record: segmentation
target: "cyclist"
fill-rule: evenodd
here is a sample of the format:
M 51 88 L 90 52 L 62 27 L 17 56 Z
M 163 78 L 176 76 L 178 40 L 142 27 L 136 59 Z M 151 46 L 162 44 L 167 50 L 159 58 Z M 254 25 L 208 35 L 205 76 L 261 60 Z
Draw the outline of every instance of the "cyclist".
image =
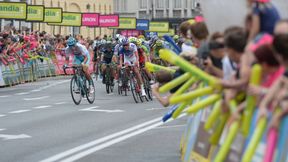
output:
M 114 54 L 113 49 L 113 45 L 111 41 L 107 41 L 106 45 L 105 46 L 105 50 L 104 50 L 101 58 L 102 66 L 102 74 L 105 74 L 106 72 L 106 65 L 111 63 L 112 61 L 113 56 Z M 114 72 L 113 68 L 110 69 L 113 69 L 109 72 L 111 72 L 111 76 L 114 77 Z M 105 81 L 105 75 L 103 75 L 103 79 L 102 82 L 104 85 Z
M 161 60 L 159 56 L 159 52 L 161 48 L 162 49 L 164 48 L 163 43 L 162 41 L 158 39 L 154 45 L 153 45 L 151 50 L 150 53 L 152 54 L 150 54 L 152 58 L 152 62 L 157 64 L 161 64 L 161 63 L 160 59 Z
M 86 78 L 89 82 L 89 91 L 90 93 L 94 93 L 94 91 L 93 82 L 89 72 L 88 69 L 90 61 L 90 56 L 89 52 L 85 46 L 81 44 L 76 42 L 75 38 L 71 37 L 67 40 L 67 45 L 65 53 L 66 53 L 66 63 L 63 68 L 67 67 L 67 66 L 69 62 L 69 55 L 72 54 L 74 55 L 73 64 L 74 65 L 82 65 Z
M 136 44 L 130 43 L 129 42 L 127 38 L 124 38 L 122 41 L 122 47 L 119 52 L 120 56 L 120 65 L 124 64 L 123 63 L 123 57 L 124 59 L 124 63 L 126 67 L 131 66 L 133 67 L 133 71 L 135 72 L 138 83 L 141 88 L 141 92 L 142 96 L 146 96 L 145 90 L 143 85 L 143 81 L 139 72 L 139 57 Z
M 151 82 L 152 84 L 151 78 L 152 80 L 152 76 L 151 73 L 148 72 L 145 67 L 145 62 L 150 62 L 149 53 L 148 49 L 147 48 L 147 47 L 142 44 L 142 40 L 140 39 L 139 38 L 136 42 L 139 58 L 140 68 L 143 68 L 144 72 L 147 74 L 148 78 Z

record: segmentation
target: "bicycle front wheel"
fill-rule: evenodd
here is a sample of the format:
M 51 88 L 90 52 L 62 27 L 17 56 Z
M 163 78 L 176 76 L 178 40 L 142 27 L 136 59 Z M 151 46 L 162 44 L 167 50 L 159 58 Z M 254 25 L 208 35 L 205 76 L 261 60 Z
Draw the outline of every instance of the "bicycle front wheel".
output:
M 93 80 L 92 81 L 92 86 L 90 86 L 94 89 L 93 90 L 92 89 L 93 93 L 89 93 L 92 91 L 90 90 L 88 89 L 90 88 L 87 88 L 86 95 L 86 97 L 89 103 L 92 104 L 94 103 L 95 99 L 95 88 Z M 87 79 L 86 83 L 86 87 L 90 87 L 89 86 L 89 82 Z
M 136 79 L 132 74 L 130 77 L 130 85 L 132 94 L 135 102 L 138 103 L 140 98 L 139 97 L 137 90 L 137 84 Z
M 73 100 L 73 102 L 77 105 L 79 105 L 81 102 L 82 98 L 80 85 L 78 84 L 80 84 L 79 81 L 78 81 L 76 76 L 73 76 L 70 83 L 70 90 L 71 96 Z

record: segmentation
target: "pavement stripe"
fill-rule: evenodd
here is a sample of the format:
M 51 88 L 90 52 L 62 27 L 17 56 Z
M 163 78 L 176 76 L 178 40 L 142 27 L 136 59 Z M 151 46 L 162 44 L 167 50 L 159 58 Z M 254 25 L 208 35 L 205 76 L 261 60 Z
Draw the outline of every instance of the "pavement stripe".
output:
M 7 115 L 1 114 L 0 113 L 0 117 L 5 117 Z
M 51 97 L 49 96 L 41 96 L 43 97 L 31 98 L 25 98 L 22 100 L 29 101 L 40 100 L 45 99 Z
M 4 96 L 0 96 L 0 98 L 4 98 L 11 97 L 11 95 L 6 95 Z
M 155 128 L 153 129 L 163 129 L 176 128 L 183 127 L 187 125 L 173 125 L 171 126 L 163 126 Z
M 165 108 L 152 108 L 146 109 L 147 111 L 158 110 L 168 109 L 164 107 Z
M 99 145 L 84 151 L 70 157 L 65 159 L 61 160 L 61 162 L 73 162 L 82 158 L 86 156 L 96 152 L 103 149 L 115 144 L 123 141 L 130 138 L 143 133 L 157 127 L 162 125 L 166 123 L 160 122 L 158 122 L 154 124 L 140 129 L 130 133 L 122 136 L 118 138 L 116 138 L 112 140 Z M 179 116 L 179 118 L 180 118 L 186 115 L 182 114 L 184 115 Z M 172 121 L 174 120 L 170 120 L 168 122 Z
M 10 112 L 8 113 L 15 114 L 22 113 L 32 111 L 28 109 L 24 109 L 26 110 L 19 110 Z
M 154 119 L 138 125 L 132 127 L 124 130 L 107 136 L 90 142 L 74 148 L 58 154 L 49 158 L 45 159 L 39 162 L 53 162 L 58 161 L 61 159 L 78 152 L 83 150 L 86 149 L 87 149 L 96 145 L 112 139 L 123 135 L 141 128 L 146 126 L 149 125 L 154 124 L 152 123 L 158 122 L 162 120 L 162 117 L 161 117 Z
M 59 103 L 55 103 L 55 105 L 60 105 L 68 103 L 66 102 L 57 102 Z
M 45 86 L 38 89 L 31 90 L 31 92 L 38 92 L 45 89 L 56 86 L 60 84 L 62 84 L 70 81 L 70 79 L 68 80 L 66 80 L 58 82 Z
M 25 95 L 30 93 L 28 92 L 24 92 L 20 93 L 16 93 L 15 95 Z
M 7 130 L 4 128 L 0 128 L 0 132 L 1 131 Z
M 44 106 L 39 106 L 33 108 L 35 109 L 43 109 L 48 108 L 53 106 L 50 105 L 42 105 Z
M 162 120 L 162 117 L 157 118 L 146 122 L 127 129 L 107 136 L 90 142 L 79 146 L 74 148 L 58 154 L 49 158 L 45 159 L 39 162 L 57 162 L 66 157 L 73 155 L 69 159 L 68 157 L 65 161 L 67 162 L 76 160 L 88 155 L 94 152 L 102 149 L 129 138 L 149 130 L 161 125 L 164 124 L 161 120 Z M 183 114 L 178 117 L 180 118 L 186 115 L 184 114 Z M 81 153 L 74 155 L 75 153 L 79 152 Z M 168 122 L 172 121 L 172 119 L 171 119 L 166 122 Z M 98 146 L 95 146 L 99 144 L 102 144 Z M 82 151 L 86 149 L 89 149 L 85 151 Z M 63 161 L 65 160 L 61 160 L 61 162 L 65 162 Z M 93 147 L 95 148 L 90 148 Z

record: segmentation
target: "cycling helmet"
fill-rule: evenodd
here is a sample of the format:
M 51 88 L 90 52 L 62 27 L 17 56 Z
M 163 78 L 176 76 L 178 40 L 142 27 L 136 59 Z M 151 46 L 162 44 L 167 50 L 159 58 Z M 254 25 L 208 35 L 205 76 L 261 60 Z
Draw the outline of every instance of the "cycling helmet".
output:
M 136 43 L 137 39 L 138 38 L 132 37 L 130 37 L 129 40 L 130 43 Z
M 69 37 L 67 41 L 67 45 L 70 46 L 74 46 L 76 43 L 76 39 L 72 37 Z
M 178 35 L 174 35 L 173 39 L 175 40 L 173 41 L 178 41 L 179 40 L 179 36 Z
M 140 39 L 139 38 L 136 42 L 137 47 L 138 46 L 141 46 L 142 44 L 142 40 Z
M 129 44 L 129 40 L 127 38 L 123 38 L 121 42 L 123 44 L 121 45 L 125 45 Z
M 101 42 L 101 44 L 106 44 L 106 40 L 104 39 L 102 39 Z
M 162 41 L 161 40 L 157 40 L 156 42 L 156 46 L 158 46 L 158 47 L 163 45 Z

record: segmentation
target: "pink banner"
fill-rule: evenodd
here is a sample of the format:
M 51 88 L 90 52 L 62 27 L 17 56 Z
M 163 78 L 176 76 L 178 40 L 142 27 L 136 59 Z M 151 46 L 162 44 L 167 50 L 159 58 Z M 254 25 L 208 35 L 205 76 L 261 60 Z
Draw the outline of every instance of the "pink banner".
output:
M 128 37 L 131 36 L 136 36 L 136 37 L 140 35 L 141 34 L 140 31 L 136 30 L 122 30 L 121 33 L 121 35 Z
M 99 15 L 99 26 L 102 27 L 118 27 L 119 25 L 119 16 L 117 15 Z
M 82 26 L 85 26 L 94 27 L 99 25 L 99 14 L 97 13 L 83 13 L 82 16 Z

